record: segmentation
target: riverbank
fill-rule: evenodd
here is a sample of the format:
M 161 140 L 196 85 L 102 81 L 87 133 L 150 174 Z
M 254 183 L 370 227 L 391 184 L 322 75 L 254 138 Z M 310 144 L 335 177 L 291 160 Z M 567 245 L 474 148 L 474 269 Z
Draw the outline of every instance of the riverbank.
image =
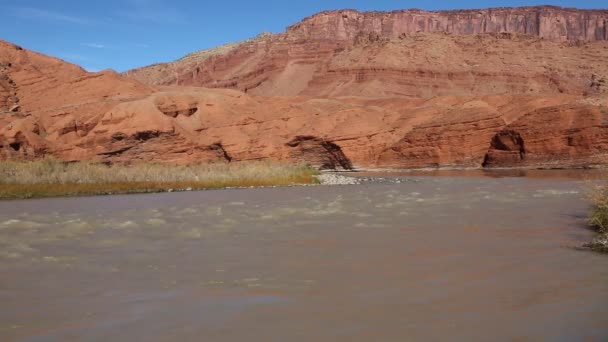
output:
M 589 197 L 592 204 L 589 216 L 589 225 L 597 231 L 597 236 L 589 243 L 584 246 L 598 252 L 608 253 L 608 185 L 600 185 L 594 187 L 590 192 Z
M 166 192 L 211 189 L 318 184 L 317 171 L 305 164 L 285 164 L 266 161 L 202 164 L 188 166 L 146 163 L 135 163 L 131 165 L 111 165 L 89 162 L 66 163 L 49 157 L 49 159 L 28 162 L 16 161 L 5 161 L 0 164 L 0 199 L 15 199 L 76 196 Z
M 602 233 L 598 233 L 598 235 L 593 239 L 591 243 L 586 244 L 585 247 L 589 248 L 594 251 L 608 254 L 608 235 L 607 231 Z

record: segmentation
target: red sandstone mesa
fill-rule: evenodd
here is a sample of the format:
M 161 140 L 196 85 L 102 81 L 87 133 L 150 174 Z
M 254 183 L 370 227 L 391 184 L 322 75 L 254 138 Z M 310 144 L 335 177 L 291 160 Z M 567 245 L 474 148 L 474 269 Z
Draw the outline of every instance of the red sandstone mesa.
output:
M 126 75 L 148 84 L 167 85 L 190 85 L 236 89 L 259 95 L 302 95 L 332 97 L 342 95 L 427 97 L 437 95 L 484 95 L 502 93 L 588 93 L 593 71 L 606 72 L 606 46 L 608 39 L 608 10 L 577 10 L 552 7 L 529 7 L 480 10 L 430 12 L 417 10 L 363 13 L 352 10 L 324 12 L 305 19 L 280 34 L 265 34 L 251 40 L 191 54 L 180 60 L 129 71 Z
M 304 160 L 323 168 L 513 167 L 551 167 L 601 165 L 608 164 L 608 50 L 606 27 L 608 12 L 541 7 L 441 12 L 407 11 L 362 13 L 350 10 L 319 13 L 289 28 L 285 34 L 264 35 L 252 40 L 192 54 L 178 61 L 130 71 L 121 76 L 111 71 L 91 73 L 57 59 L 28 51 L 9 43 L 0 42 L 0 158 L 36 158 L 49 154 L 68 160 L 95 160 L 115 162 L 150 160 L 182 163 L 268 159 Z

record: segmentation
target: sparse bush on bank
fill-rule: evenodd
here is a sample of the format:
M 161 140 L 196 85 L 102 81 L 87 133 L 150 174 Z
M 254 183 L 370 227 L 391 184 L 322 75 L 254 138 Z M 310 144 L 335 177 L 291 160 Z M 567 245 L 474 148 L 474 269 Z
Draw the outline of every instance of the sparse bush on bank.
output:
M 24 198 L 60 196 L 159 192 L 171 190 L 198 189 L 214 189 L 230 187 L 279 186 L 316 183 L 315 170 L 304 164 L 284 164 L 267 161 L 232 163 L 215 163 L 191 165 L 187 166 L 149 163 L 135 163 L 131 165 L 108 165 L 90 162 L 66 163 L 53 158 L 47 158 L 42 160 L 29 162 L 13 161 L 0 161 L 0 198 Z
M 589 216 L 588 222 L 593 228 L 597 230 L 598 234 L 593 240 L 593 241 L 585 246 L 600 252 L 608 253 L 608 186 L 606 185 L 595 187 L 590 193 L 589 195 L 592 205 Z

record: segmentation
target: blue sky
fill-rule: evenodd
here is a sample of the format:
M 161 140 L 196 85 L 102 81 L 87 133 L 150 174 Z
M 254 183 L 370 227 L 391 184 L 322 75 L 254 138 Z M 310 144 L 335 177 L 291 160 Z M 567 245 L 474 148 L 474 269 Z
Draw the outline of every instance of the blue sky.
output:
M 416 8 L 431 10 L 463 8 L 479 8 L 505 6 L 523 6 L 547 3 L 543 2 L 512 0 L 508 1 L 424 1 L 350 0 L 301 0 L 297 1 L 257 0 L 208 1 L 202 0 L 0 0 L 0 38 L 33 50 L 61 58 L 94 71 L 110 68 L 121 71 L 154 63 L 175 60 L 190 52 L 252 37 L 262 32 L 282 32 L 288 26 L 310 15 L 323 10 L 350 8 L 362 10 L 386 10 Z M 584 8 L 607 8 L 605 1 L 593 0 L 551 1 L 551 5 Z

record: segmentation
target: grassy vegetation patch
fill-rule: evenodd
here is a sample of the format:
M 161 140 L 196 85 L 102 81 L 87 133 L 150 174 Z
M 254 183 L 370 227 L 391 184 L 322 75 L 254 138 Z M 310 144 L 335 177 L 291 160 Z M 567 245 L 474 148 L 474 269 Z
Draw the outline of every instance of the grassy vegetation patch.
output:
M 592 205 L 589 215 L 589 223 L 599 234 L 593 239 L 593 241 L 585 246 L 599 252 L 608 253 L 608 186 L 596 186 L 590 193 L 590 198 Z
M 53 158 L 49 158 L 42 160 L 29 162 L 13 161 L 0 161 L 0 199 L 87 195 L 160 192 L 172 190 L 216 189 L 230 187 L 276 186 L 317 183 L 315 176 L 318 172 L 305 164 L 284 164 L 266 161 L 233 163 L 219 163 L 188 165 L 175 165 L 148 163 L 137 163 L 130 165 L 108 165 L 90 162 L 66 163 Z

